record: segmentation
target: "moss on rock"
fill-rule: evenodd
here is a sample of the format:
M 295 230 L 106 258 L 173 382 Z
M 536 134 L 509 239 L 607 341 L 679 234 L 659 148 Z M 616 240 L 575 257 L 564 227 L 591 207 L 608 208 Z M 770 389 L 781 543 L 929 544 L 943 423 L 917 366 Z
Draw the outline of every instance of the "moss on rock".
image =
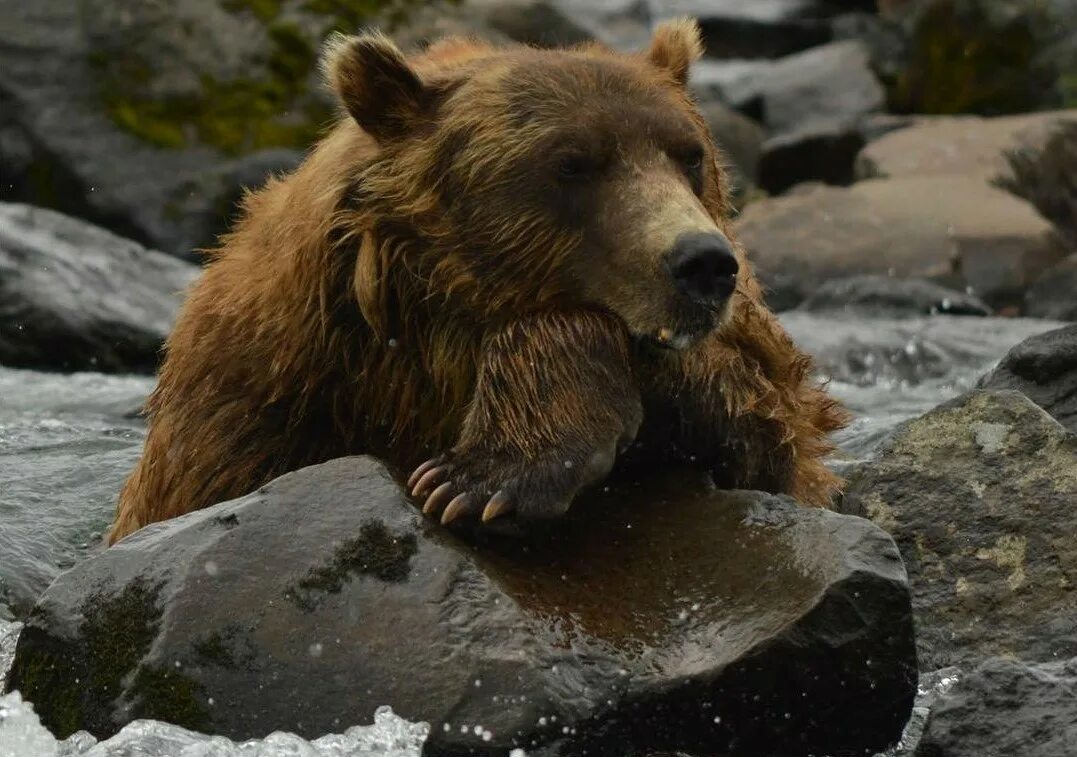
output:
M 264 51 L 249 67 L 249 73 L 231 79 L 203 71 L 197 92 L 160 94 L 154 86 L 161 74 L 160 66 L 146 55 L 128 50 L 121 57 L 99 50 L 90 53 L 90 61 L 99 72 L 101 102 L 115 125 L 149 144 L 170 150 L 205 144 L 233 156 L 271 148 L 305 148 L 315 141 L 334 112 L 327 97 L 317 89 L 315 72 L 318 48 L 324 36 L 334 31 L 355 31 L 376 18 L 390 28 L 404 19 L 417 0 L 220 0 L 228 13 L 253 17 L 265 33 Z
M 398 582 L 406 580 L 410 571 L 410 560 L 418 550 L 416 537 L 411 534 L 396 538 L 382 523 L 370 522 L 362 526 L 358 536 L 343 543 L 338 547 L 329 563 L 312 570 L 288 590 L 287 597 L 302 609 L 309 611 L 317 607 L 317 595 L 340 592 L 350 575 L 369 575 L 386 582 Z

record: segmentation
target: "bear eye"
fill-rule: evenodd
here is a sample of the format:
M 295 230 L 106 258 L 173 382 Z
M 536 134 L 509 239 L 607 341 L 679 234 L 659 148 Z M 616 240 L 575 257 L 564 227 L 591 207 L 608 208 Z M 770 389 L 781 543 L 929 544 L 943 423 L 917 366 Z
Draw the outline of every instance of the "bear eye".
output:
M 696 148 L 686 153 L 682 160 L 685 167 L 692 171 L 696 171 L 702 168 L 704 157 L 704 153 L 702 148 Z
M 564 156 L 560 159 L 557 167 L 558 175 L 561 179 L 568 180 L 578 180 L 584 178 L 593 173 L 596 167 L 595 162 L 588 156 L 580 154 Z

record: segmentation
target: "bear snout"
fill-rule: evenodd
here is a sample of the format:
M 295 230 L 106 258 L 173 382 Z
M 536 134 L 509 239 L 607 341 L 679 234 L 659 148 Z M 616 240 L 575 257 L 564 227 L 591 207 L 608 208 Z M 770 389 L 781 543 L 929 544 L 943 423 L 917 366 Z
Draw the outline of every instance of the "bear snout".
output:
M 678 291 L 695 302 L 710 306 L 721 305 L 730 297 L 735 288 L 739 266 L 731 244 L 723 234 L 694 232 L 680 235 L 668 255 L 668 265 L 671 276 Z

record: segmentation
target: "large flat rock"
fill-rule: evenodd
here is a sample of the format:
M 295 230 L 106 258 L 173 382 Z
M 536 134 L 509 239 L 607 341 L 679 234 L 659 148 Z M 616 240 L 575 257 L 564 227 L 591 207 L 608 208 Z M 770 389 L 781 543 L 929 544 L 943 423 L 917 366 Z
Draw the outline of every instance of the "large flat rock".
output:
M 1077 507 L 1077 438 L 1022 394 L 1011 391 L 982 391 L 963 396 L 903 425 L 876 458 L 851 472 L 841 511 L 868 516 L 894 536 L 911 574 L 921 665 L 926 670 L 978 662 L 989 656 L 1014 656 L 1037 661 L 1077 656 L 1077 601 L 1070 578 L 1077 569 Z
M 61 737 L 81 727 L 106 737 L 134 718 L 149 717 L 235 738 L 256 737 L 281 728 L 309 737 L 367 721 L 379 705 L 432 727 L 425 754 L 505 754 L 518 747 L 548 755 L 677 752 L 688 754 L 860 754 L 880 749 L 899 738 L 916 692 L 916 664 L 905 572 L 890 537 L 867 520 L 796 506 L 786 498 L 748 492 L 716 493 L 680 475 L 586 500 L 567 523 L 525 542 L 467 543 L 422 519 L 381 464 L 368 458 L 348 458 L 292 473 L 243 498 L 143 530 L 57 579 L 40 602 L 20 638 L 8 686 L 33 702 L 44 723 Z
M 1006 157 L 1008 152 L 1021 149 L 1041 150 L 1054 130 L 1062 122 L 1077 122 L 1077 109 L 989 118 L 974 116 L 952 116 L 922 117 L 911 126 L 891 132 L 868 144 L 857 157 L 856 172 L 859 178 L 934 176 L 966 176 L 988 182 L 1013 175 Z
M 860 182 L 848 188 L 814 187 L 748 205 L 736 223 L 738 232 L 763 280 L 782 302 L 794 304 L 808 297 L 829 278 L 863 274 L 877 274 L 925 278 L 960 289 L 969 288 L 993 307 L 1020 304 L 1025 289 L 1046 269 L 1065 255 L 1050 224 L 1029 203 L 975 179 L 960 177 L 920 177 Z
M 18 367 L 109 372 L 154 372 L 161 348 L 178 311 L 183 293 L 198 275 L 198 268 L 87 223 L 46 209 L 18 204 L 0 203 L 0 364 Z

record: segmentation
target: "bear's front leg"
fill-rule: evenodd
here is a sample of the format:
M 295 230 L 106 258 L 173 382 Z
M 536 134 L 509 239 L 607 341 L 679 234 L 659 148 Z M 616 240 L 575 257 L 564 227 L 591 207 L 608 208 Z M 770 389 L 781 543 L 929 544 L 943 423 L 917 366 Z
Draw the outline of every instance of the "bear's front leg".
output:
M 752 489 L 789 494 L 808 506 L 829 506 L 843 482 L 823 464 L 825 457 L 835 449 L 828 435 L 848 423 L 848 414 L 814 377 L 811 358 L 798 350 L 772 313 L 759 303 L 745 299 L 722 328 L 683 351 L 668 351 L 642 345 L 637 349 L 636 363 L 648 419 L 640 436 L 640 453 L 697 465 L 710 472 L 719 487 Z
M 487 338 L 478 372 L 475 392 L 455 446 L 447 453 L 416 468 L 409 481 L 413 496 L 424 498 L 423 513 L 436 516 L 445 524 L 466 516 L 479 517 L 485 522 L 511 513 L 521 520 L 548 518 L 565 513 L 579 490 L 604 478 L 612 467 L 618 451 L 634 439 L 642 418 L 640 395 L 632 372 L 629 339 L 621 322 L 611 316 L 589 311 L 539 313 L 513 322 Z

